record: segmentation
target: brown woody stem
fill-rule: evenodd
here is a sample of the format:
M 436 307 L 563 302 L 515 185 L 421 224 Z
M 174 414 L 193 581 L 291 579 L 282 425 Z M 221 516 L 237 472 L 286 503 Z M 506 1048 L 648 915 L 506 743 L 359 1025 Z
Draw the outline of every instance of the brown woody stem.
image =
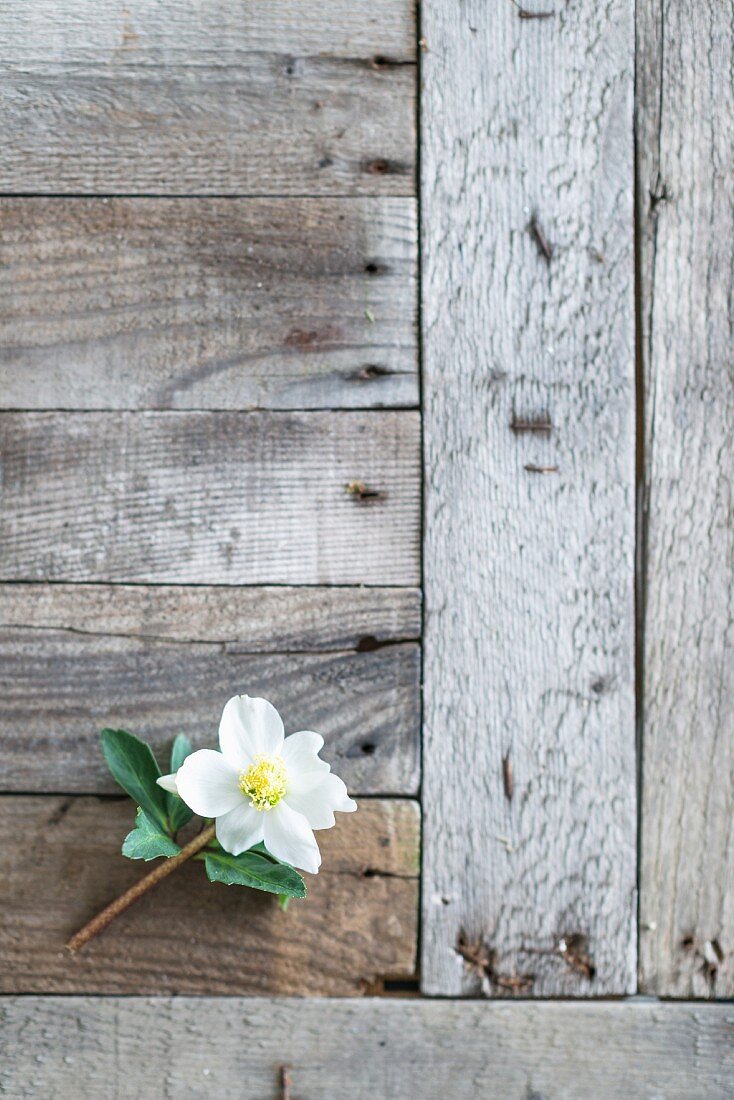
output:
M 111 921 L 147 892 L 151 888 L 161 881 L 208 844 L 215 838 L 215 826 L 212 824 L 204 829 L 175 856 L 167 858 L 153 870 L 100 912 L 69 940 L 66 946 L 73 953 L 79 950 L 91 939 L 104 930 Z

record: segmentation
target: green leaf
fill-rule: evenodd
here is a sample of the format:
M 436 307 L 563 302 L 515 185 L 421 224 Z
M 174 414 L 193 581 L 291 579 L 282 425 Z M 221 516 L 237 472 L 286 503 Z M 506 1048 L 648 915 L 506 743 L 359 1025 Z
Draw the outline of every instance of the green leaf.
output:
M 304 880 L 296 870 L 284 864 L 273 862 L 260 853 L 251 850 L 236 857 L 224 852 L 205 852 L 205 863 L 207 874 L 211 882 L 221 882 L 228 885 L 237 884 L 289 897 L 302 898 L 306 896 L 306 888 Z
M 161 772 L 153 753 L 147 744 L 128 732 L 120 730 L 104 729 L 101 733 L 102 749 L 111 772 L 117 782 L 143 810 L 149 818 L 167 831 L 169 827 L 167 811 L 166 794 L 156 781 Z
M 165 791 L 167 814 L 173 836 L 193 817 L 193 813 L 183 800 L 179 796 Z M 188 738 L 183 734 L 179 733 L 174 740 L 171 753 L 170 772 L 175 774 L 188 756 L 192 753 L 193 748 Z
M 147 861 L 162 856 L 169 857 L 179 854 L 181 849 L 163 830 L 144 813 L 142 809 L 138 808 L 137 813 L 135 827 L 126 837 L 122 846 L 122 854 L 131 859 L 142 859 Z
M 193 751 L 193 747 L 189 739 L 185 734 L 179 733 L 175 738 L 172 745 L 170 769 L 172 773 L 176 773 L 185 760 Z

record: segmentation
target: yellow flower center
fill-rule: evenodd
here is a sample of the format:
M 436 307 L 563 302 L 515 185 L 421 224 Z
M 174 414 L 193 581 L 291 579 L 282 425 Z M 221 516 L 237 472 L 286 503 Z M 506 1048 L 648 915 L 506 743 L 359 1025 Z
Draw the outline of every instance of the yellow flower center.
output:
M 286 792 L 287 774 L 285 764 L 280 755 L 270 756 L 258 753 L 253 764 L 239 775 L 239 785 L 242 792 L 249 797 L 251 805 L 260 811 L 269 810 L 280 802 Z

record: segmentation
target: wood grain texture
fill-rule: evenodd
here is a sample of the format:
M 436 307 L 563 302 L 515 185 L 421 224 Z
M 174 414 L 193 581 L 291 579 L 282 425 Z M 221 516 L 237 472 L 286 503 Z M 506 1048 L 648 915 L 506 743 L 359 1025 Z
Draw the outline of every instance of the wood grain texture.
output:
M 349 588 L 268 586 L 243 588 L 223 586 L 93 585 L 17 583 L 0 586 L 0 627 L 23 627 L 34 630 L 67 630 L 78 634 L 132 637 L 142 639 L 225 643 L 234 651 L 265 653 L 332 651 L 376 647 L 383 644 L 419 639 L 421 627 L 421 592 L 414 588 Z
M 645 584 L 640 964 L 642 988 L 666 997 L 734 997 L 734 492 L 732 488 L 734 404 L 734 207 L 731 183 L 734 113 L 732 11 L 714 0 L 656 4 L 638 3 L 638 93 L 639 201 L 644 397 Z
M 285 200 L 7 199 L 0 202 L 0 406 L 21 409 L 185 408 L 192 409 L 368 407 L 417 405 L 416 288 L 416 219 L 413 199 Z
M 317 834 L 325 865 L 317 876 L 308 876 L 309 898 L 281 913 L 274 896 L 208 883 L 202 864 L 187 864 L 144 897 L 74 958 L 63 947 L 69 935 L 145 873 L 146 864 L 121 857 L 120 846 L 134 814 L 130 799 L 5 796 L 0 799 L 0 819 L 6 843 L 3 850 L 4 897 L 0 922 L 0 992 L 170 993 L 300 995 L 357 995 L 382 975 L 411 976 L 415 967 L 418 907 L 419 812 L 416 802 L 363 800 L 356 815 L 340 815 L 336 827 Z
M 209 584 L 340 584 L 415 585 L 419 579 L 420 468 L 419 419 L 416 413 L 252 413 L 6 413 L 0 416 L 0 446 L 3 507 L 0 517 L 0 579 Z
M 101 727 L 129 729 L 151 742 L 165 772 L 173 734 L 185 731 L 197 748 L 216 746 L 219 715 L 226 700 L 237 691 L 270 699 L 280 710 L 288 732 L 314 728 L 326 737 L 324 755 L 355 794 L 416 794 L 420 775 L 420 652 L 417 643 L 392 644 L 371 652 L 344 651 L 316 653 L 254 654 L 241 650 L 236 643 L 202 643 L 107 635 L 101 625 L 96 633 L 79 634 L 74 631 L 0 627 L 0 791 L 114 793 L 120 791 L 108 772 L 98 744 Z
M 293 1095 L 300 1100 L 361 1100 L 370 1095 L 398 1100 L 497 1097 L 507 1100 L 586 1100 L 593 1095 L 608 1100 L 655 1097 L 661 1100 L 726 1100 L 732 1094 L 734 1013 L 730 1007 L 639 1003 L 514 1003 L 410 1002 L 380 999 L 318 1002 L 261 999 L 12 997 L 0 1000 L 0 1084 L 17 1100 L 45 1095 L 65 1100 L 94 1100 L 102 1094 L 120 1100 L 151 1100 L 164 1095 L 172 1100 L 207 1100 L 214 1095 L 278 1096 L 278 1067 L 290 1065 Z
M 129 0 L 124 7 L 110 0 L 39 0 L 22 8 L 5 0 L 0 5 L 6 63 L 0 86 L 4 136 L 0 166 L 0 190 L 7 192 L 71 193 L 412 194 L 415 147 L 415 16 L 410 0 L 367 0 L 326 6 L 313 0 L 253 0 L 235 5 L 225 0 L 184 7 L 172 0 Z
M 553 19 L 524 20 L 515 5 L 429 0 L 422 5 L 422 31 L 430 45 L 423 62 L 422 189 L 426 489 L 425 568 L 424 900 L 422 986 L 427 994 L 618 995 L 635 988 L 636 837 L 633 562 L 635 497 L 632 106 L 634 29 L 632 0 L 596 5 L 557 5 Z M 462 936 L 480 962 L 473 966 L 457 951 Z M 507 797 L 507 757 L 514 773 L 512 798 Z

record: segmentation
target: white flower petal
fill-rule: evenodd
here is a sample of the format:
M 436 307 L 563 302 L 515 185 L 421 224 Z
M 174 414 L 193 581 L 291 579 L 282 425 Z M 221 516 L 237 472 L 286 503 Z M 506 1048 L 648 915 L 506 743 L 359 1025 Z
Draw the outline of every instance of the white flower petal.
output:
M 283 800 L 270 811 L 263 812 L 264 824 L 264 843 L 269 852 L 278 859 L 310 873 L 316 874 L 322 859 L 311 828 L 303 815 L 290 808 Z
M 297 775 L 290 779 L 285 799 L 289 807 L 304 815 L 312 829 L 320 829 L 331 828 L 335 824 L 334 811 L 351 812 L 357 810 L 357 804 L 348 795 L 346 787 L 342 780 L 334 774 L 321 771 Z
M 176 774 L 177 793 L 195 813 L 205 817 L 215 817 L 225 814 L 246 798 L 239 787 L 239 773 L 224 757 L 221 753 L 208 749 L 199 750 L 188 756 Z
M 172 773 L 167 775 L 159 777 L 156 782 L 160 786 L 169 793 L 175 794 L 179 794 L 176 782 L 176 773 Z
M 299 731 L 286 738 L 281 749 L 281 753 L 289 775 L 319 771 L 330 772 L 330 765 L 318 756 L 325 741 L 321 735 L 312 731 Z
M 274 755 L 281 752 L 284 736 L 283 722 L 275 708 L 265 699 L 240 695 L 230 699 L 224 707 L 219 728 L 219 742 L 222 753 L 231 765 L 240 770 L 247 768 L 257 754 Z
M 232 810 L 216 819 L 216 835 L 219 842 L 226 851 L 235 856 L 248 850 L 256 844 L 263 840 L 263 820 L 265 814 L 259 811 L 248 802 L 243 802 Z

